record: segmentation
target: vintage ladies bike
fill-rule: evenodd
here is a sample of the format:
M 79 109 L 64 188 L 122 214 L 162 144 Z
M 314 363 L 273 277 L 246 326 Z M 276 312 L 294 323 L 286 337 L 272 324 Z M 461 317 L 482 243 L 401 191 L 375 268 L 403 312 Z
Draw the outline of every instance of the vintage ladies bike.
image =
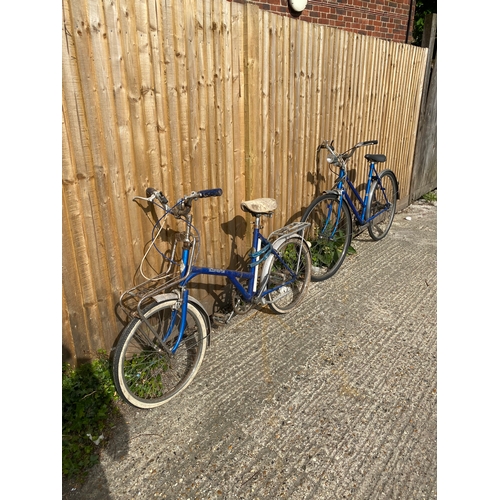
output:
M 327 161 L 332 172 L 334 167 L 339 167 L 339 172 L 332 188 L 313 200 L 304 213 L 301 220 L 310 223 L 304 235 L 310 245 L 312 258 L 312 281 L 323 281 L 337 272 L 348 253 L 353 235 L 353 223 L 356 235 L 367 228 L 372 240 L 380 240 L 386 236 L 392 224 L 396 208 L 396 202 L 399 197 L 398 182 L 394 173 L 389 168 L 377 173 L 376 164 L 386 162 L 386 156 L 381 154 L 366 154 L 365 158 L 369 163 L 369 169 L 366 181 L 366 191 L 363 198 L 349 178 L 346 167 L 348 161 L 358 148 L 378 144 L 377 139 L 359 143 L 340 155 L 334 151 L 333 142 L 324 141 L 318 146 L 317 153 L 322 149 L 328 149 Z M 349 190 L 354 196 L 354 201 L 349 194 Z
M 211 318 L 201 303 L 189 293 L 188 283 L 201 274 L 226 277 L 232 285 L 231 310 L 226 321 L 235 314 L 244 314 L 255 306 L 267 305 L 277 313 L 286 313 L 300 304 L 309 285 L 311 273 L 311 259 L 309 247 L 302 236 L 308 222 L 295 222 L 272 232 L 267 239 L 260 233 L 262 217 L 271 217 L 277 206 L 275 199 L 262 198 L 241 202 L 241 208 L 253 216 L 252 248 L 247 271 L 194 266 L 199 247 L 200 234 L 193 224 L 191 211 L 193 200 L 222 195 L 221 188 L 198 191 L 182 197 L 171 208 L 163 192 L 148 187 L 145 197 L 133 198 L 152 204 L 163 213 L 153 227 L 151 246 L 158 250 L 167 263 L 167 270 L 122 293 L 120 307 L 126 311 L 130 319 L 117 344 L 113 362 L 113 375 L 117 391 L 122 398 L 134 406 L 147 409 L 160 406 L 179 394 L 192 382 L 203 360 L 211 330 Z M 183 229 L 175 234 L 173 247 L 168 254 L 161 251 L 157 245 L 158 236 L 165 228 L 165 218 L 170 215 L 181 221 Z

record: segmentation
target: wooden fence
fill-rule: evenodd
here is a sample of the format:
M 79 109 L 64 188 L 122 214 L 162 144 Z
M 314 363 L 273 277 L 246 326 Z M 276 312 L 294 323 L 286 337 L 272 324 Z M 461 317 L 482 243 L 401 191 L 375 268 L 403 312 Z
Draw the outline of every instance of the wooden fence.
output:
M 333 139 L 337 149 L 344 150 L 360 140 L 379 139 L 379 144 L 355 155 L 351 164 L 363 178 L 365 171 L 364 153 L 386 153 L 387 167 L 394 170 L 400 182 L 400 207 L 407 206 L 427 49 L 391 42 L 272 14 L 252 5 L 215 0 L 63 0 L 62 42 L 63 92 L 63 215 L 63 359 L 75 362 L 92 358 L 100 347 L 109 351 L 125 323 L 115 307 L 121 292 L 139 280 L 137 270 L 151 233 L 151 214 L 131 200 L 150 186 L 161 188 L 172 202 L 192 190 L 220 187 L 224 192 L 223 197 L 197 201 L 194 208 L 195 225 L 199 228 L 203 243 L 198 261 L 212 267 L 224 267 L 244 254 L 249 244 L 249 220 L 240 209 L 240 201 L 256 197 L 274 197 L 280 209 L 266 225 L 265 232 L 298 218 L 317 193 L 329 186 L 332 179 L 323 156 L 316 163 L 316 148 L 323 139 Z M 200 283 L 199 297 L 214 302 L 219 283 L 213 278 L 204 289 Z

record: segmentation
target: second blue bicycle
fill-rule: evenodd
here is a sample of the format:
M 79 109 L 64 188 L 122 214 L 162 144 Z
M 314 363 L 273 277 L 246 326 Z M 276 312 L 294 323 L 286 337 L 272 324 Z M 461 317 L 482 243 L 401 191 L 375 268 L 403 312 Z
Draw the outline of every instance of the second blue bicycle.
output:
M 377 173 L 376 164 L 386 162 L 386 156 L 381 154 L 366 154 L 365 158 L 369 163 L 369 170 L 366 182 L 366 191 L 363 198 L 349 178 L 346 167 L 349 159 L 358 148 L 378 144 L 376 139 L 359 143 L 340 155 L 334 151 L 333 142 L 324 141 L 318 148 L 317 153 L 322 149 L 328 150 L 327 161 L 332 171 L 334 167 L 338 167 L 339 173 L 331 188 L 315 199 L 308 207 L 304 213 L 301 220 L 310 224 L 304 235 L 310 245 L 312 260 L 312 281 L 323 281 L 337 272 L 348 253 L 353 235 L 353 223 L 356 227 L 356 234 L 367 228 L 372 239 L 379 240 L 386 236 L 392 224 L 396 208 L 396 202 L 399 197 L 399 186 L 395 175 L 389 168 Z M 350 197 L 349 192 L 353 193 L 354 199 Z

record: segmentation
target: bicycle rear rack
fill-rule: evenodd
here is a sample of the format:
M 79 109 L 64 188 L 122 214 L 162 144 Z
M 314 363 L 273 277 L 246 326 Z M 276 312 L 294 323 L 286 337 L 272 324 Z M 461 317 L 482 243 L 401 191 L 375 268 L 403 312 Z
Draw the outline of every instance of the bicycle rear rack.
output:
M 294 222 L 281 228 L 274 231 L 269 235 L 268 240 L 273 241 L 277 239 L 282 236 L 290 234 L 299 233 L 303 232 L 310 224 L 309 222 Z

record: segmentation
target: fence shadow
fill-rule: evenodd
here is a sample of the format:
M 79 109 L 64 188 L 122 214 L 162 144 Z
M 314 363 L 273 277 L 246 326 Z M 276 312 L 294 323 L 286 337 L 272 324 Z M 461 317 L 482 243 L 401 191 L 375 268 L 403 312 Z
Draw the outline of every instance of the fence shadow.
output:
M 72 455 L 75 449 L 81 449 L 87 446 L 92 440 L 93 453 L 97 460 L 97 464 L 84 472 L 80 478 L 75 475 L 68 476 L 63 474 L 62 479 L 62 500 L 68 500 L 86 498 L 97 498 L 105 500 L 112 498 L 105 473 L 100 460 L 105 454 L 112 460 L 121 460 L 129 451 L 129 435 L 128 426 L 118 403 L 113 400 L 112 392 L 104 386 L 112 377 L 111 361 L 108 365 L 109 377 L 98 376 L 89 359 L 79 359 L 77 364 L 85 373 L 76 389 L 71 386 L 63 387 L 62 393 L 63 449 L 63 462 L 77 459 Z M 108 418 L 102 431 L 98 431 L 98 423 L 93 426 L 92 414 L 101 411 L 104 407 L 109 408 Z M 63 359 L 71 357 L 70 352 L 63 344 Z M 82 401 L 85 401 L 85 407 L 82 412 Z M 90 429 L 92 436 L 87 435 Z

